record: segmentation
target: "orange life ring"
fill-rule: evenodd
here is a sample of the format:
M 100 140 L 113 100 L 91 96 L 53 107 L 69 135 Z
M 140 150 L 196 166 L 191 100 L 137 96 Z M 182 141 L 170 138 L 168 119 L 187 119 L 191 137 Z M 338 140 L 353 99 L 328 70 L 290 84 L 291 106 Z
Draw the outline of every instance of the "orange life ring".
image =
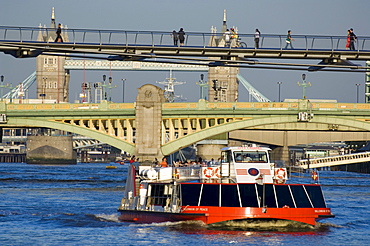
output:
M 316 171 L 312 171 L 312 172 L 311 176 L 314 181 L 317 181 L 318 179 L 318 175 Z
M 219 169 L 220 168 L 216 168 L 214 171 L 214 175 L 218 178 L 220 178 Z
M 286 177 L 286 173 L 285 169 L 281 168 L 277 169 L 275 171 L 275 178 L 277 181 L 277 183 L 283 183 Z
M 204 168 L 203 174 L 204 172 L 204 176 L 207 178 L 211 178 L 214 174 L 214 172 L 213 168 L 209 167 L 205 169 Z

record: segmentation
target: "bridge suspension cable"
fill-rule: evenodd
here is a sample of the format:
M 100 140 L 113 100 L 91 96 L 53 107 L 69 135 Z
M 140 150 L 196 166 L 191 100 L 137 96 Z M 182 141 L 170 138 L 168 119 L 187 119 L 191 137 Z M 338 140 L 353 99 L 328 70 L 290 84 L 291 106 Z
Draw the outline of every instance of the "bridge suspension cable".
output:
M 9 98 L 15 99 L 23 92 L 28 91 L 28 90 L 36 81 L 36 71 L 29 76 L 21 83 L 15 87 L 10 91 L 4 95 L 1 97 L 5 99 L 11 99 Z
M 246 79 L 241 76 L 241 74 L 237 74 L 236 76 L 239 81 L 240 82 L 241 82 L 243 86 L 247 89 L 250 96 L 253 96 L 257 102 L 268 102 L 272 101 L 270 100 L 266 97 L 260 92 L 251 85 Z

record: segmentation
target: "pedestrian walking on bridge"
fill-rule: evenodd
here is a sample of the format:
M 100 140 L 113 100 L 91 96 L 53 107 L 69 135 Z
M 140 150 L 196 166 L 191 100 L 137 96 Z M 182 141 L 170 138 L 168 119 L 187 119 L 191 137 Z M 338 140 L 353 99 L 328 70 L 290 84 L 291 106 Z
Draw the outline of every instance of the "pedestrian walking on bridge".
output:
M 286 39 L 286 44 L 285 49 L 289 48 L 288 47 L 289 45 L 291 49 L 294 49 L 292 45 L 292 41 L 294 41 L 294 40 L 291 35 L 291 30 L 288 30 L 288 33 Z
M 351 28 L 350 31 L 350 45 L 349 49 L 351 50 L 355 50 L 355 46 L 354 43 L 356 42 L 357 38 L 357 37 L 353 31 L 353 28 Z
M 261 32 L 257 29 L 256 28 L 254 36 L 255 46 L 256 49 L 259 48 L 260 33 Z

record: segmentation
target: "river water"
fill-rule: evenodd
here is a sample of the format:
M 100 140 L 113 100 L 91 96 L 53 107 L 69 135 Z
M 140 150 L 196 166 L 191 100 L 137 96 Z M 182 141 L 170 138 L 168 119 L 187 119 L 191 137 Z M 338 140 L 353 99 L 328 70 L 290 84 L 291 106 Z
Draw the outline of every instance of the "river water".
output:
M 277 229 L 255 225 L 239 225 L 232 227 L 212 227 L 193 222 L 184 223 L 135 224 L 119 222 L 117 210 L 123 193 L 127 171 L 125 167 L 117 164 L 118 169 L 105 169 L 106 164 L 81 164 L 65 166 L 30 165 L 22 163 L 0 163 L 0 239 L 1 245 L 190 245 L 194 246 L 215 245 L 368 245 L 370 241 L 370 214 L 369 210 L 370 198 L 370 175 L 346 172 L 320 171 L 320 180 L 327 203 L 336 217 L 320 221 L 315 228 L 305 227 L 299 228 L 293 225 L 282 225 Z M 309 177 L 296 176 L 291 178 L 291 182 L 310 182 Z

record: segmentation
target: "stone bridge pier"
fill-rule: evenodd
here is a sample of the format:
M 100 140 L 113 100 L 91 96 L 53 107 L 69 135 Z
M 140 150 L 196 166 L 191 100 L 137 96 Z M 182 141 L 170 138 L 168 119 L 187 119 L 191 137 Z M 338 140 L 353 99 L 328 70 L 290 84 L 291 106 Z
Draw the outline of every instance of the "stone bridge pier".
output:
M 162 105 L 165 101 L 164 95 L 164 91 L 160 88 L 154 85 L 146 84 L 139 88 L 138 89 L 138 93 L 136 101 L 136 136 L 135 140 L 136 148 L 135 157 L 140 158 L 140 162 L 153 162 L 156 157 L 159 161 L 162 157 L 161 149 L 162 137 Z
M 151 163 L 157 158 L 158 162 L 162 159 L 163 155 L 161 151 L 161 145 L 167 141 L 163 138 L 167 135 L 163 133 L 164 129 L 162 125 L 162 105 L 165 101 L 164 92 L 161 88 L 150 84 L 146 84 L 139 88 L 135 106 L 136 110 L 136 122 L 134 127 L 136 128 L 135 139 L 136 150 L 133 154 L 138 158 L 140 162 Z M 214 144 L 200 144 L 198 146 L 197 157 L 203 159 L 209 160 L 213 158 L 217 159 L 220 155 L 220 149 L 226 145 Z

